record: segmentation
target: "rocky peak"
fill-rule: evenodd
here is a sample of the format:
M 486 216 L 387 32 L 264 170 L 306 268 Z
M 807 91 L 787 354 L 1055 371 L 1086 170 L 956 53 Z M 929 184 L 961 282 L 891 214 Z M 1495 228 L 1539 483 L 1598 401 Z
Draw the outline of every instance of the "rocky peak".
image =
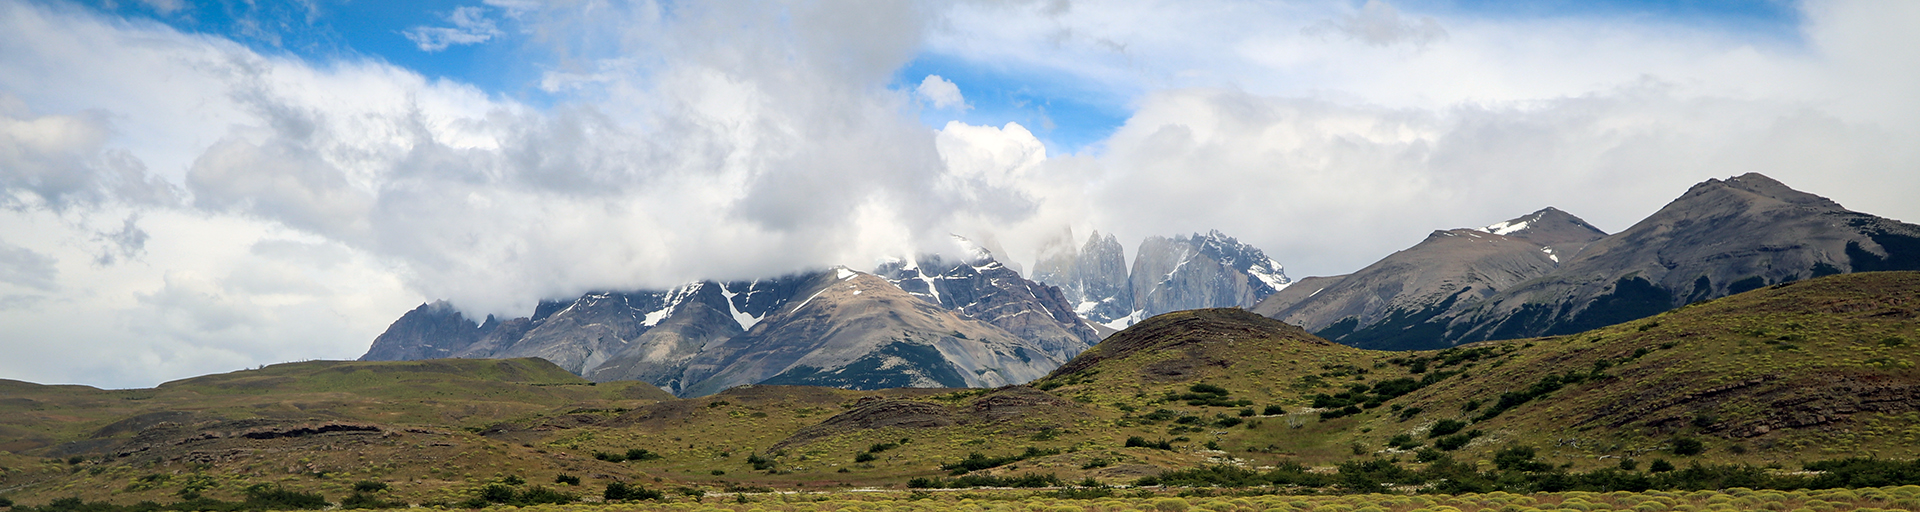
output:
M 1776 180 L 1758 173 L 1748 173 L 1723 180 L 1709 179 L 1692 187 L 1672 204 L 1684 204 L 1697 202 L 1689 199 L 1711 198 L 1717 195 L 1733 195 L 1749 201 L 1760 199 L 1775 201 L 1794 205 L 1826 209 L 1843 209 L 1841 205 L 1824 197 L 1796 190 Z
M 406 313 L 376 339 L 368 352 L 361 357 L 362 361 L 425 359 L 451 357 L 465 350 L 481 338 L 484 333 L 481 327 L 465 317 L 462 313 L 445 301 L 423 304 Z
M 1604 237 L 1608 234 L 1577 217 L 1552 207 L 1548 207 L 1526 215 L 1477 229 L 1483 232 L 1529 240 L 1542 245 L 1585 244 Z

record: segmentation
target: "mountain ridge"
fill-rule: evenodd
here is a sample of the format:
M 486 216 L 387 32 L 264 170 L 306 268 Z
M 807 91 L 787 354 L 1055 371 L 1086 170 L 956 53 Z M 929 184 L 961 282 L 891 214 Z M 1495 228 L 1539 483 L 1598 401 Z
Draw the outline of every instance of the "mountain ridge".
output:
M 1695 185 L 1655 213 L 1619 233 L 1581 240 L 1600 231 L 1554 208 L 1482 228 L 1437 231 L 1415 247 L 1397 252 L 1352 275 L 1310 279 L 1312 286 L 1274 295 L 1252 310 L 1303 326 L 1328 339 L 1368 348 L 1405 349 L 1438 348 L 1466 342 L 1571 333 L 1638 319 L 1689 303 L 1800 279 L 1856 271 L 1920 269 L 1920 226 L 1850 211 L 1829 199 L 1793 189 L 1764 175 L 1749 173 L 1723 180 L 1711 179 Z M 1541 215 L 1565 217 L 1558 225 L 1574 227 L 1536 242 L 1547 259 L 1516 267 L 1512 262 L 1529 260 L 1524 243 L 1467 257 L 1460 251 L 1439 250 L 1439 236 L 1522 235 Z M 1504 279 L 1487 271 L 1487 267 L 1512 269 Z M 1440 286 L 1405 286 L 1424 279 Z M 1504 266 L 1490 261 L 1494 257 L 1509 260 Z

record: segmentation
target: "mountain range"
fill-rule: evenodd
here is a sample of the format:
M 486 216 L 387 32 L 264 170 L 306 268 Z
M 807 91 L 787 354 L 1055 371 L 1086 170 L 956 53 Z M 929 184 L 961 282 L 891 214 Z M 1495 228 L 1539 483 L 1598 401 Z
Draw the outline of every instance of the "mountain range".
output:
M 1551 208 L 1482 228 L 1438 230 L 1416 245 L 1348 275 L 1306 278 L 1252 307 L 1254 312 L 1301 326 L 1325 338 L 1357 347 L 1395 350 L 1441 348 L 1467 342 L 1573 333 L 1650 316 L 1682 305 L 1801 279 L 1851 272 L 1920 269 L 1920 226 L 1851 211 L 1824 197 L 1798 191 L 1753 172 L 1724 180 L 1712 179 L 1696 185 L 1646 219 L 1611 236 L 1567 213 Z
M 743 384 L 817 385 L 855 389 L 906 387 L 992 387 L 1026 382 L 1044 375 L 1098 341 L 1109 326 L 1083 320 L 1077 310 L 1085 294 L 1027 279 L 980 246 L 956 237 L 962 256 L 923 255 L 886 262 L 869 273 L 844 267 L 774 278 L 737 282 L 700 281 L 670 290 L 592 292 L 570 301 L 542 301 L 530 317 L 503 320 L 490 316 L 477 323 L 446 302 L 426 303 L 397 319 L 360 359 L 366 361 L 448 358 L 542 358 L 594 381 L 640 380 L 681 396 L 700 396 Z M 1138 303 L 1128 293 L 1125 308 L 1145 307 L 1152 311 L 1250 305 L 1288 282 L 1277 265 L 1257 250 L 1216 232 L 1205 236 L 1148 238 L 1134 274 L 1161 276 L 1137 287 L 1150 292 Z
M 1569 213 L 1551 207 L 1486 227 L 1436 230 L 1423 241 L 1349 275 L 1291 280 L 1265 252 L 1219 232 L 1143 239 L 1130 266 L 1115 236 L 1095 232 L 1076 248 L 1069 231 L 1038 253 L 1032 280 L 997 259 L 992 252 L 957 236 L 961 256 L 924 255 L 893 260 L 867 272 L 844 267 L 752 281 L 693 283 L 670 290 L 593 292 L 567 301 L 542 301 L 530 318 L 470 320 L 446 302 L 426 304 L 404 315 L 376 340 L 362 360 L 540 357 L 594 381 L 641 380 L 680 396 L 698 396 L 745 384 L 819 385 L 856 389 L 903 387 L 988 387 L 1023 383 L 1047 374 L 1115 330 L 1169 311 L 1236 306 L 1295 325 L 1335 342 L 1362 348 L 1396 350 L 1443 348 L 1469 342 L 1573 333 L 1637 319 L 1691 303 L 1800 279 L 1859 271 L 1920 269 L 1920 227 L 1849 210 L 1825 198 L 1798 191 L 1757 173 L 1699 183 L 1642 222 L 1611 235 Z

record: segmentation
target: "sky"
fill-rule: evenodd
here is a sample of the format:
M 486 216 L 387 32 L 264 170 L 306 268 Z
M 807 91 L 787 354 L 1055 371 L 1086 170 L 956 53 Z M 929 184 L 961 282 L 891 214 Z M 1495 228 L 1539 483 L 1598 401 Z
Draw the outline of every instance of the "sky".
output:
M 811 1 L 372 0 L 0 0 L 0 354 L 0 378 L 123 388 L 286 361 L 357 358 L 396 317 L 426 301 L 446 300 L 471 315 L 527 316 L 537 301 L 608 289 L 664 288 L 699 279 L 747 279 L 951 248 L 950 233 L 982 241 L 1027 269 L 1038 252 L 1110 232 L 1131 249 L 1144 237 L 1218 230 L 1265 250 L 1295 278 L 1353 272 L 1440 229 L 1489 225 L 1552 205 L 1617 233 L 1701 181 L 1757 172 L 1870 214 L 1916 223 L 1920 215 L 1920 30 L 1920 2 L 1851 0 L 1651 1 L 1307 0 L 815 2 Z

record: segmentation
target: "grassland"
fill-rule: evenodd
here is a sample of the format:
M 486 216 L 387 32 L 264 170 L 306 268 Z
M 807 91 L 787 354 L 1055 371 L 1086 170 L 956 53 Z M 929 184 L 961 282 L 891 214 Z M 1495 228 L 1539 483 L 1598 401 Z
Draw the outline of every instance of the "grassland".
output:
M 870 509 L 1157 510 L 1180 489 L 1129 499 L 1130 488 L 1101 499 L 1057 501 L 1031 491 L 919 490 L 909 484 L 964 476 L 1123 486 L 1178 469 L 1298 467 L 1305 474 L 1334 474 L 1342 464 L 1373 462 L 1424 472 L 1442 456 L 1470 471 L 1495 471 L 1502 454 L 1527 448 L 1529 471 L 1578 473 L 1629 467 L 1644 475 L 1655 465 L 1734 464 L 1786 475 L 1814 461 L 1850 457 L 1920 458 L 1920 272 L 1841 275 L 1771 287 L 1577 335 L 1482 343 L 1429 352 L 1371 352 L 1326 342 L 1298 329 L 1237 310 L 1171 312 L 1123 331 L 1031 387 L 862 391 L 782 386 L 741 387 L 707 397 L 677 400 L 642 384 L 590 384 L 542 361 L 309 362 L 189 379 L 139 391 L 0 382 L 0 495 L 33 506 L 71 495 L 123 504 L 175 500 L 188 493 L 237 501 L 251 485 L 276 485 L 341 499 L 365 481 L 384 484 L 383 499 L 412 504 L 459 504 L 502 482 L 552 489 L 592 501 L 612 483 L 664 491 L 671 500 L 707 499 L 671 507 L 784 510 Z M 1562 494 L 1464 496 L 1181 497 L 1192 509 L 1457 509 L 1544 508 L 1578 498 L 1587 509 L 1700 510 L 1753 505 L 1772 510 L 1912 507 L 1912 488 L 1857 490 L 1850 501 L 1828 491 L 1735 491 L 1726 493 Z M 1256 487 L 1234 492 L 1354 492 L 1338 483 L 1322 487 Z M 867 505 L 859 488 L 881 489 Z

